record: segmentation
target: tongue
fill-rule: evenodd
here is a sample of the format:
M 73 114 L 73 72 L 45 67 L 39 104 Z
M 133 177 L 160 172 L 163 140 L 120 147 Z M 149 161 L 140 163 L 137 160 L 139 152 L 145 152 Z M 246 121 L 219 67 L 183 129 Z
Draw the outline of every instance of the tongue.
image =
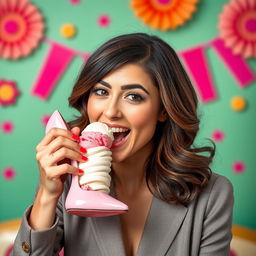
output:
M 114 133 L 114 140 L 115 142 L 119 141 L 127 135 L 127 132 L 117 132 L 119 133 Z

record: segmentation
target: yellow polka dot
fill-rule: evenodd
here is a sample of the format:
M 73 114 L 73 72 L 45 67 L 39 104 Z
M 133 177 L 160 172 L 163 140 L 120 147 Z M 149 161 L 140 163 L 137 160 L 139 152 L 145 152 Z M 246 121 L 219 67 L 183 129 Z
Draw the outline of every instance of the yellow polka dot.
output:
M 246 107 L 246 101 L 243 97 L 239 96 L 234 96 L 231 101 L 231 108 L 236 111 L 243 111 Z
M 63 24 L 60 29 L 60 32 L 62 36 L 66 38 L 70 38 L 74 37 L 76 33 L 76 29 L 74 25 L 70 24 Z
M 12 99 L 14 95 L 14 91 L 12 87 L 13 86 L 11 86 L 7 84 L 3 84 L 2 86 L 1 84 L 0 91 L 0 99 L 4 100 L 5 101 Z

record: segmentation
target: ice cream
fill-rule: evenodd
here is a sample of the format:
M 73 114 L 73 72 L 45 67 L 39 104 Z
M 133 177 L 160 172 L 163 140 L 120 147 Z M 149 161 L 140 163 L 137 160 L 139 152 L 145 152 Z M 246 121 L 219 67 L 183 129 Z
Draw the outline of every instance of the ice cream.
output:
M 84 163 L 79 163 L 79 168 L 84 170 L 84 175 L 80 176 L 79 182 L 82 189 L 89 190 L 94 190 L 103 191 L 109 193 L 111 178 L 109 174 L 111 170 L 112 153 L 110 150 L 114 138 L 112 130 L 105 123 L 95 122 L 88 125 L 82 132 L 80 138 L 80 145 L 88 150 L 86 155 L 89 160 Z

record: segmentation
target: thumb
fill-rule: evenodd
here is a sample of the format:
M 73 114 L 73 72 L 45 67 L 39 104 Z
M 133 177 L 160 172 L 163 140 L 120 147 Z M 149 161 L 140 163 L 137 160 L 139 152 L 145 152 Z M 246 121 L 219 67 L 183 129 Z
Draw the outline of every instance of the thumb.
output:
M 73 127 L 71 130 L 72 133 L 78 136 L 80 136 L 80 131 L 82 130 L 78 127 Z

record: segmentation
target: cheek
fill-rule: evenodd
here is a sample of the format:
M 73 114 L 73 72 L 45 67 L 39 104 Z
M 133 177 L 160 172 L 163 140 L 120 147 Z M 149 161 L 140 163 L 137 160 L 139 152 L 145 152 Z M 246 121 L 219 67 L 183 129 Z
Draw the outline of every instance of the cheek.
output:
M 93 100 L 89 97 L 87 105 L 87 113 L 89 117 L 90 121 L 96 120 L 102 110 L 101 104 L 96 104 L 96 102 L 97 101 Z
M 146 126 L 147 126 L 149 129 L 151 125 L 155 125 L 157 117 L 156 117 L 157 115 L 155 109 L 151 106 L 144 106 L 139 109 L 130 109 L 129 118 L 130 123 L 134 126 L 135 130 L 137 127 L 138 129 L 142 128 Z

